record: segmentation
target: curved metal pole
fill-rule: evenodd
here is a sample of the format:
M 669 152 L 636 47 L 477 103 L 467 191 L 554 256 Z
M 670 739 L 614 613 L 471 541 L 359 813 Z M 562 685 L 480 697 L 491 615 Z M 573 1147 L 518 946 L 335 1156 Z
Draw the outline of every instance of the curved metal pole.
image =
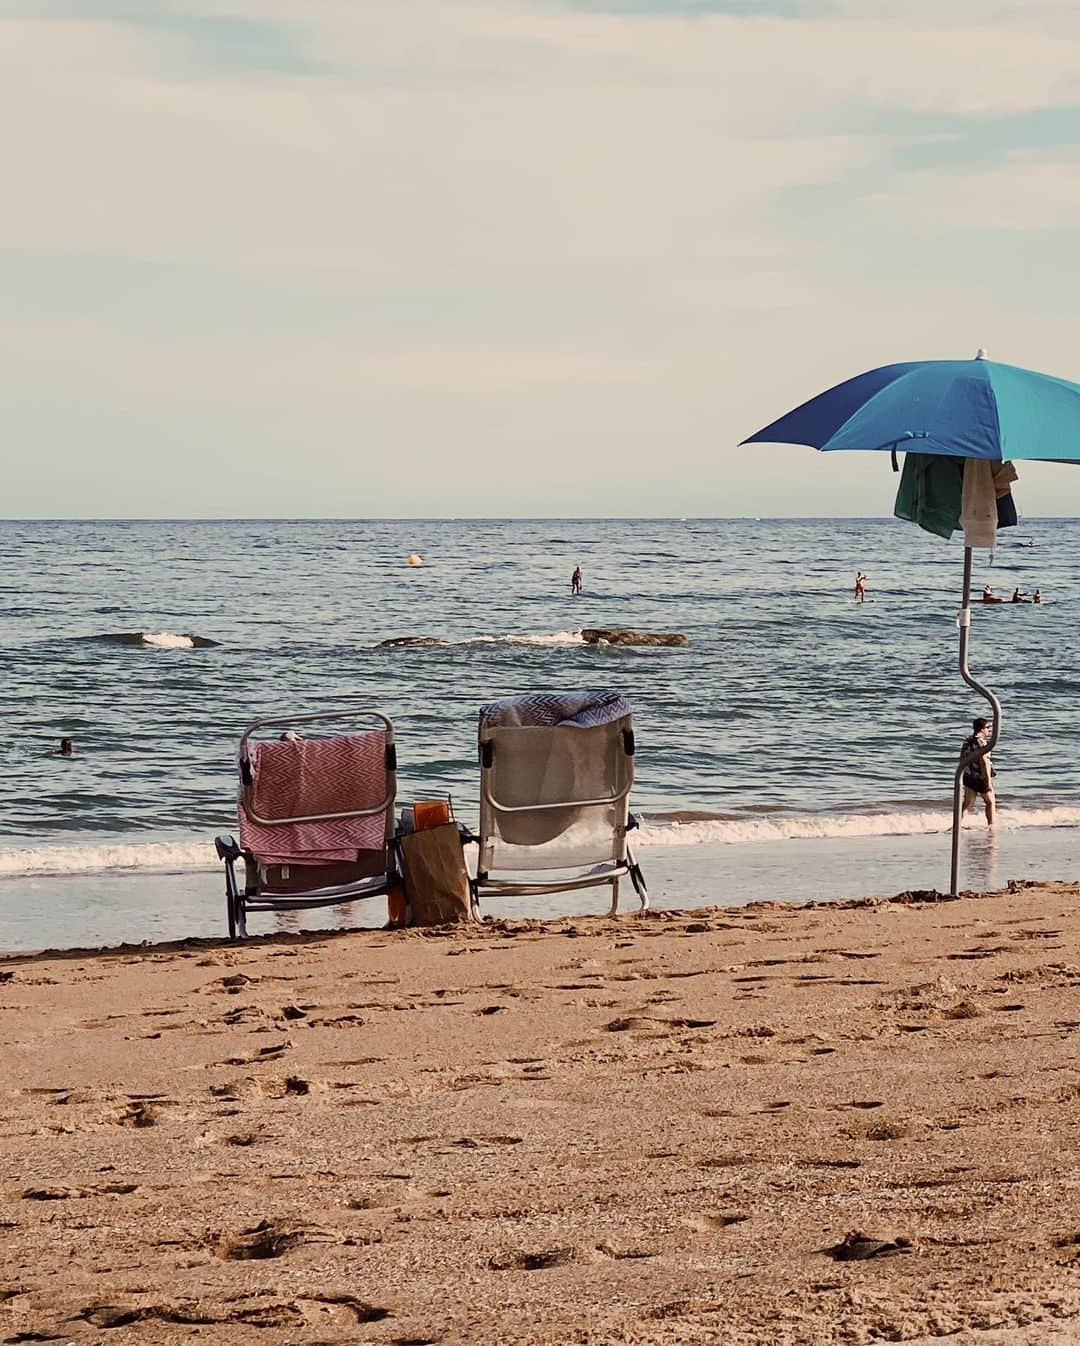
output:
M 957 896 L 958 890 L 959 849 L 961 822 L 962 778 L 969 765 L 980 760 L 994 749 L 999 739 L 1002 717 L 1002 707 L 995 694 L 979 683 L 971 674 L 967 662 L 971 615 L 970 599 L 972 564 L 972 549 L 966 546 L 964 556 L 963 596 L 962 607 L 957 619 L 960 631 L 959 670 L 964 681 L 988 701 L 992 712 L 992 727 L 988 742 L 976 751 L 961 755 L 957 765 L 954 780 L 950 895 Z

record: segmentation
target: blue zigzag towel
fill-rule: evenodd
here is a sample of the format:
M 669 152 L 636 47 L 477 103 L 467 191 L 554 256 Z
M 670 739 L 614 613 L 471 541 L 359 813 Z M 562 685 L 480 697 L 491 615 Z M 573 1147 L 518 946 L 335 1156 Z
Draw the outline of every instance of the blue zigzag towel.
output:
M 574 692 L 540 692 L 499 699 L 481 707 L 479 714 L 479 728 L 506 726 L 535 727 L 573 726 L 590 727 L 614 722 L 630 714 L 630 706 L 624 697 L 612 691 L 594 689 Z

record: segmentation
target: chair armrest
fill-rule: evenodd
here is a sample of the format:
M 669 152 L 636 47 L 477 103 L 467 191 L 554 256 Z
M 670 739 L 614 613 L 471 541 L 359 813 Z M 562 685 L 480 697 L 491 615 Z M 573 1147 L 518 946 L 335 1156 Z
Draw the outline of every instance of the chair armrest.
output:
M 241 858 L 242 852 L 235 839 L 230 835 L 223 834 L 215 838 L 215 848 L 219 859 L 227 863 L 233 863 Z

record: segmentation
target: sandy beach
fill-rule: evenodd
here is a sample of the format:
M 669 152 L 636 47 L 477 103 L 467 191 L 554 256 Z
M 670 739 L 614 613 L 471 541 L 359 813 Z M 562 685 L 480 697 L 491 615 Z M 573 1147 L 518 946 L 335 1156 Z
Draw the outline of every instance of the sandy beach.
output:
M 517 923 L 389 935 L 380 931 L 10 958 L 0 962 L 0 1165 L 0 1341 L 214 1341 L 274 1343 L 594 1343 L 1071 1342 L 1080 1340 L 1080 978 L 1076 884 L 1014 885 L 1007 891 L 934 902 L 918 895 L 830 906 L 749 908 Z

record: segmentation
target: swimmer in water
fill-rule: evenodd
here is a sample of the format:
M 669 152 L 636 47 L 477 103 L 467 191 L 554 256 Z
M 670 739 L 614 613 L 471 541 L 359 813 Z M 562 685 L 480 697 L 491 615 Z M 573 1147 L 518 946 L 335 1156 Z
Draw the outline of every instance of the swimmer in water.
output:
M 854 601 L 861 604 L 865 601 L 866 581 L 868 577 L 865 573 L 860 570 L 856 576 L 854 590 Z
M 73 740 L 69 737 L 65 737 L 60 740 L 59 747 L 56 754 L 63 757 L 69 757 L 73 756 Z

